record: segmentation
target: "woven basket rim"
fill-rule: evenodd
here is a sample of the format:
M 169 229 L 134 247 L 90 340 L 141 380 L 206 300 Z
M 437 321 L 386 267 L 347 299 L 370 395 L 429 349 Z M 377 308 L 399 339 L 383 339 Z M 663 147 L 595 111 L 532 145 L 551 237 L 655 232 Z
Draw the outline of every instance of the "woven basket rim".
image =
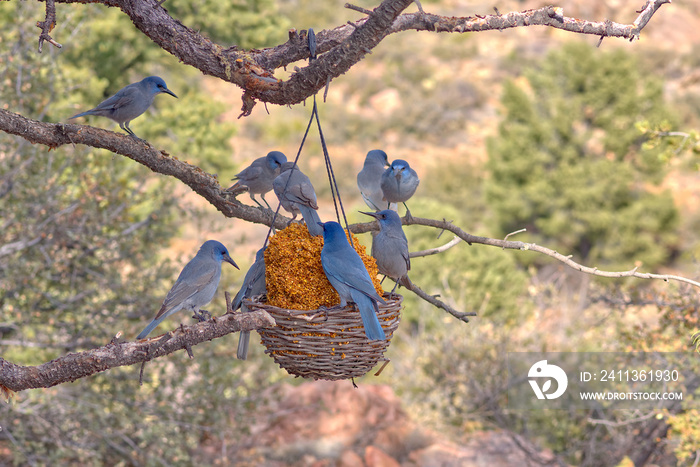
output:
M 280 312 L 292 316 L 307 314 L 325 313 L 327 311 L 340 312 L 353 310 L 356 306 L 353 304 L 349 304 L 344 307 L 337 305 L 309 310 L 305 310 L 289 309 L 271 305 L 260 299 L 266 296 L 264 294 L 249 298 L 245 298 L 242 302 L 254 305 L 256 307 L 265 309 L 267 311 Z M 379 309 L 392 307 L 403 302 L 403 296 L 397 293 L 385 292 L 382 297 L 386 303 L 384 304 L 379 303 L 378 306 Z
M 386 304 L 379 304 L 377 315 L 385 331 L 386 340 L 368 340 L 355 304 L 342 307 L 338 306 L 311 310 L 291 310 L 267 304 L 261 301 L 263 295 L 247 299 L 248 308 L 266 310 L 274 319 L 278 326 L 258 330 L 266 349 L 265 353 L 272 357 L 278 365 L 294 376 L 317 379 L 337 380 L 362 376 L 368 372 L 379 362 L 389 362 L 384 355 L 400 322 L 403 297 L 398 294 L 384 293 Z

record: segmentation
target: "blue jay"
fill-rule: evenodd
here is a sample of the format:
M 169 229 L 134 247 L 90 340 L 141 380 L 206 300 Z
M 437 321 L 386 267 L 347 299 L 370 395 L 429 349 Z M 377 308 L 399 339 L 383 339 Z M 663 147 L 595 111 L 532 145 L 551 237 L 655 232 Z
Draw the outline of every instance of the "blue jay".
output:
M 323 231 L 319 224 L 320 220 L 317 211 L 318 207 L 316 194 L 309 178 L 304 174 L 300 170 L 293 162 L 286 162 L 282 166 L 280 175 L 276 177 L 273 183 L 273 189 L 279 200 L 281 205 L 289 212 L 293 214 L 293 219 L 295 219 L 297 214 L 301 213 L 311 236 L 321 235 Z
M 255 160 L 246 168 L 237 174 L 233 180 L 239 180 L 233 187 L 246 186 L 253 201 L 261 207 L 263 207 L 256 199 L 254 195 L 259 194 L 269 209 L 271 209 L 269 203 L 265 200 L 264 195 L 273 189 L 273 181 L 280 173 L 281 166 L 287 161 L 286 155 L 279 151 L 271 151 L 264 157 L 259 158 Z
M 244 312 L 249 310 L 242 302 L 244 298 L 251 298 L 266 293 L 265 270 L 264 254 L 266 247 L 262 247 L 256 254 L 255 261 L 246 274 L 241 288 L 232 301 L 232 310 L 236 310 L 240 307 Z M 248 351 L 250 336 L 250 331 L 241 331 L 240 334 L 237 352 L 237 358 L 241 360 L 246 360 Z
M 394 160 L 391 165 L 382 175 L 380 185 L 387 205 L 394 203 L 403 202 L 406 208 L 408 218 L 412 217 L 405 203 L 415 192 L 420 181 L 415 170 L 413 170 L 405 160 Z
M 357 184 L 363 199 L 369 208 L 378 211 L 382 210 L 386 208 L 386 202 L 380 184 L 382 175 L 389 164 L 387 154 L 381 150 L 372 150 L 367 153 L 362 170 L 357 174 Z
M 193 312 L 196 318 L 203 320 L 203 316 L 198 313 L 202 307 L 209 303 L 214 296 L 220 280 L 222 261 L 226 261 L 238 269 L 237 265 L 230 256 L 224 245 L 217 241 L 209 240 L 202 245 L 197 254 L 182 270 L 176 282 L 167 295 L 160 309 L 151 323 L 138 335 L 137 339 L 143 339 L 167 317 L 183 309 Z
M 155 95 L 162 93 L 166 93 L 177 98 L 175 94 L 167 88 L 165 81 L 161 78 L 156 76 L 150 76 L 139 82 L 131 84 L 121 89 L 115 94 L 102 102 L 96 107 L 90 110 L 74 115 L 70 119 L 91 115 L 107 117 L 118 123 L 121 129 L 125 131 L 133 137 L 137 137 L 135 133 L 130 129 L 129 125 L 130 121 L 141 115 L 152 105 Z
M 373 217 L 379 221 L 380 228 L 380 232 L 374 236 L 372 242 L 371 255 L 375 258 L 379 272 L 395 280 L 396 284 L 392 290 L 392 294 L 398 284 L 411 289 L 411 282 L 406 273 L 410 270 L 410 264 L 408 244 L 407 239 L 403 231 L 401 218 L 395 211 L 386 209 L 375 213 L 367 212 L 362 213 Z
M 320 223 L 323 229 L 324 245 L 321 254 L 321 262 L 325 274 L 331 284 L 339 294 L 341 300 L 340 307 L 346 306 L 348 301 L 354 302 L 359 310 L 367 338 L 371 340 L 385 340 L 385 334 L 377 317 L 378 303 L 386 303 L 377 293 L 373 283 L 361 258 L 348 241 L 344 230 L 340 224 L 332 222 Z

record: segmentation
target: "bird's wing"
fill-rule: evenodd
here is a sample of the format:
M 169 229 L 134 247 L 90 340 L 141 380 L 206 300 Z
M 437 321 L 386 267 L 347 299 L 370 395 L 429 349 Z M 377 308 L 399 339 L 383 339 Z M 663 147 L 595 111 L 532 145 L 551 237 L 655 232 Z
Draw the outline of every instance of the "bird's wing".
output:
M 400 251 L 401 256 L 402 256 L 406 263 L 407 269 L 410 270 L 410 259 L 407 238 L 401 229 L 395 230 L 392 229 L 385 232 L 385 234 L 397 247 Z
M 126 86 L 127 87 L 119 91 L 114 95 L 102 102 L 92 110 L 116 110 L 125 106 L 129 106 L 139 98 L 142 93 L 135 87 Z
M 243 170 L 234 177 L 238 180 L 247 181 L 259 177 L 263 172 L 263 168 L 259 166 L 251 165 Z
M 338 281 L 353 289 L 358 290 L 370 298 L 384 302 L 382 298 L 377 293 L 362 260 L 358 256 L 359 265 L 354 261 L 342 259 L 327 261 L 324 267 L 325 272 L 333 276 Z
M 166 296 L 162 307 L 154 319 L 157 319 L 168 311 L 173 307 L 182 303 L 211 284 L 212 281 L 216 275 L 219 265 L 214 261 L 203 261 L 195 263 L 194 260 L 186 265 L 175 284 Z
M 308 206 L 313 209 L 318 209 L 315 191 L 309 179 L 298 171 L 294 171 L 291 176 L 291 179 L 284 195 L 291 201 Z
M 232 301 L 232 309 L 235 311 L 240 307 L 243 299 L 248 298 L 263 292 L 259 292 L 265 289 L 265 265 L 264 261 L 256 261 L 251 267 L 245 277 L 241 288 Z
M 305 181 L 305 182 L 298 185 L 299 191 L 299 197 L 303 200 L 306 205 L 315 210 L 319 209 L 318 208 L 316 195 L 314 189 L 310 182 Z

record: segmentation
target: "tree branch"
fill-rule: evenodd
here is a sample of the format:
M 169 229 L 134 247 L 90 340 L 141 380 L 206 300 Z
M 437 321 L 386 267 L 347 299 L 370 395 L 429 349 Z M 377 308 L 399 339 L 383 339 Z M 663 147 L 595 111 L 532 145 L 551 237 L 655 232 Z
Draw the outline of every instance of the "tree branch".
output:
M 237 85 L 244 90 L 242 116 L 250 115 L 257 100 L 280 105 L 297 104 L 312 96 L 333 79 L 347 72 L 388 35 L 409 30 L 459 33 L 506 29 L 530 26 L 546 26 L 580 34 L 589 34 L 604 37 L 617 37 L 635 40 L 659 7 L 671 0 L 648 0 L 633 24 L 626 25 L 610 21 L 594 22 L 563 16 L 563 9 L 552 6 L 531 10 L 475 17 L 447 17 L 423 12 L 400 14 L 414 1 L 410 0 L 384 0 L 374 11 L 362 10 L 367 16 L 355 22 L 317 33 L 316 38 L 318 57 L 306 66 L 299 68 L 285 81 L 274 78 L 274 70 L 309 57 L 306 31 L 290 30 L 288 42 L 269 49 L 241 51 L 236 46 L 225 48 L 171 17 L 157 0 L 93 0 L 93 2 L 120 8 L 143 34 L 184 63 L 194 67 L 207 74 Z M 85 0 L 56 0 L 60 3 L 85 3 Z
M 41 29 L 41 31 L 38 43 L 38 53 L 42 53 L 43 44 L 44 40 L 59 48 L 63 47 L 61 45 L 51 38 L 50 33 L 56 25 L 55 0 L 45 0 L 46 4 L 46 14 L 44 22 L 37 22 L 36 26 Z
M 455 236 L 451 241 L 439 247 L 409 253 L 409 257 L 412 258 L 428 256 L 438 254 L 448 250 L 449 249 L 458 244 L 462 241 L 459 237 Z
M 46 363 L 36 366 L 23 366 L 14 364 L 0 358 L 0 390 L 7 394 L 28 389 L 45 388 L 72 381 L 116 367 L 146 362 L 183 349 L 187 349 L 206 341 L 210 341 L 231 333 L 275 326 L 275 321 L 266 311 L 260 310 L 254 312 L 238 313 L 228 313 L 191 326 L 181 326 L 174 330 L 157 337 L 133 342 L 110 343 L 100 348 L 77 353 L 71 353 Z
M 407 225 L 422 225 L 450 231 L 459 237 L 470 245 L 474 243 L 499 247 L 505 249 L 511 249 L 525 251 L 533 251 L 553 258 L 578 271 L 595 276 L 613 278 L 632 277 L 644 279 L 656 279 L 668 282 L 672 280 L 689 284 L 700 288 L 700 282 L 676 275 L 644 273 L 638 272 L 636 267 L 630 270 L 617 272 L 600 270 L 596 267 L 590 267 L 582 265 L 572 260 L 570 256 L 565 256 L 551 249 L 532 243 L 503 240 L 477 236 L 469 234 L 460 228 L 445 220 L 440 221 L 412 216 L 411 218 L 402 217 L 402 224 Z M 367 223 L 350 225 L 350 230 L 357 234 L 379 229 L 377 221 Z
M 661 5 L 665 3 L 670 3 L 670 0 L 655 0 L 647 2 L 634 24 L 628 25 L 608 21 L 596 22 L 563 16 L 563 8 L 552 6 L 548 6 L 537 9 L 525 11 L 474 17 L 448 17 L 423 13 L 404 14 L 397 18 L 391 29 L 391 33 L 409 30 L 464 33 L 506 29 L 529 26 L 545 26 L 580 34 L 587 34 L 605 37 L 617 37 L 632 40 L 638 39 L 641 31 Z
M 34 144 L 41 144 L 53 149 L 68 144 L 82 144 L 95 148 L 105 149 L 129 158 L 147 167 L 156 173 L 171 176 L 181 181 L 206 200 L 227 217 L 236 217 L 250 222 L 270 225 L 274 214 L 269 210 L 245 205 L 237 200 L 236 196 L 245 191 L 227 191 L 222 188 L 215 175 L 208 174 L 197 167 L 172 157 L 165 151 L 156 149 L 146 142 L 121 134 L 99 128 L 84 125 L 38 122 L 0 108 L 0 131 L 19 136 Z M 276 228 L 283 229 L 291 219 L 279 214 L 275 223 Z

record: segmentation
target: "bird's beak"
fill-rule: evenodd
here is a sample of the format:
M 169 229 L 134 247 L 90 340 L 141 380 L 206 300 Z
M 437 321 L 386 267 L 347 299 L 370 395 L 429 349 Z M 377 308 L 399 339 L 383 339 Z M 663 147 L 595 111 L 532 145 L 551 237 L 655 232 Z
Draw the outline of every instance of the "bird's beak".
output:
M 235 267 L 236 269 L 240 269 L 230 256 L 228 254 L 224 253 L 223 256 L 223 260 L 229 263 Z
M 376 213 L 366 212 L 358 211 L 363 214 L 368 215 L 375 218 L 376 219 L 378 219 L 378 217 Z
M 161 88 L 161 92 L 166 93 L 176 98 L 178 98 L 172 91 L 167 88 Z

